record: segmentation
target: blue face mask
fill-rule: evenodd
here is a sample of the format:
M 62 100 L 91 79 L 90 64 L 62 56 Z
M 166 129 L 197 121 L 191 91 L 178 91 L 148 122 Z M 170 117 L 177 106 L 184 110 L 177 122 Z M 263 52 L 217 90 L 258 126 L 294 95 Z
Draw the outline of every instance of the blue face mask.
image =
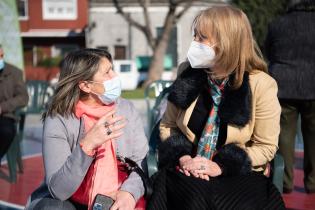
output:
M 0 70 L 1 72 L 4 68 L 5 64 L 3 59 L 0 59 Z
M 107 80 L 102 83 L 104 87 L 105 91 L 103 94 L 97 94 L 95 93 L 102 102 L 103 104 L 108 105 L 114 102 L 120 97 L 121 93 L 121 82 L 118 76 L 115 77 L 109 80 Z

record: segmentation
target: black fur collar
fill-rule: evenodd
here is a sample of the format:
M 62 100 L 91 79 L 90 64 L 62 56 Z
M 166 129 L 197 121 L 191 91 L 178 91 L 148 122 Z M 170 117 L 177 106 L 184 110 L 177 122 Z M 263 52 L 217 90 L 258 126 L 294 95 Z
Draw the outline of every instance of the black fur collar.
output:
M 249 121 L 251 117 L 251 103 L 252 97 L 250 88 L 249 83 L 249 76 L 248 72 L 245 72 L 243 82 L 240 88 L 236 90 L 231 89 L 229 85 L 226 86 L 224 90 L 224 96 L 220 105 L 219 110 L 219 114 L 221 122 L 224 123 L 231 124 L 242 127 L 246 125 Z M 190 105 L 199 95 L 201 91 L 207 84 L 207 75 L 205 71 L 201 69 L 193 69 L 189 66 L 188 68 L 183 71 L 173 84 L 169 95 L 168 100 L 177 106 L 182 109 L 187 109 Z M 233 76 L 231 76 L 229 81 L 233 81 Z

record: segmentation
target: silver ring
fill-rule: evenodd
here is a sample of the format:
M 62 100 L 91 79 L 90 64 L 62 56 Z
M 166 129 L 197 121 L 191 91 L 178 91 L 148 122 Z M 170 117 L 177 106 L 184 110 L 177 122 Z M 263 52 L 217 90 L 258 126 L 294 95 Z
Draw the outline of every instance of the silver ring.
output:
M 107 129 L 108 128 L 110 124 L 106 121 L 105 121 L 104 125 Z
M 205 170 L 205 166 L 203 165 L 201 165 L 200 168 L 200 170 Z
M 106 132 L 108 136 L 109 135 L 113 132 L 112 131 L 109 127 L 105 127 L 107 128 Z

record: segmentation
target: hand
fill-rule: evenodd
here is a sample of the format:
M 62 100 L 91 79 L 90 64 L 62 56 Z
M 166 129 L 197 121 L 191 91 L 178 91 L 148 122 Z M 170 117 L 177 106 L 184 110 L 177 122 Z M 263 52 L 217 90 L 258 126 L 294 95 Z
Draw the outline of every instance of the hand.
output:
M 134 210 L 135 208 L 136 202 L 134 198 L 129 192 L 123 191 L 118 191 L 116 195 L 116 197 L 115 201 L 113 205 L 110 209 L 111 210 Z
M 186 155 L 182 156 L 179 160 L 179 162 L 180 172 L 184 173 L 186 176 L 190 176 L 190 174 L 188 170 L 183 169 L 183 166 L 187 161 L 192 159 L 193 158 L 189 155 Z
M 183 165 L 183 169 L 187 170 L 193 174 L 194 176 L 199 177 L 203 179 L 209 180 L 209 177 L 214 177 L 218 176 L 222 174 L 222 171 L 218 164 L 208 159 L 203 157 L 198 156 L 188 161 Z
M 185 165 L 189 165 L 190 162 L 195 163 L 191 161 L 193 161 L 193 158 L 191 156 L 187 155 L 183 156 L 182 156 L 179 161 L 180 163 L 180 171 L 186 175 L 189 176 L 192 174 L 194 177 L 198 178 L 204 177 L 202 176 L 204 175 L 200 174 L 197 173 L 193 170 L 188 170 L 185 166 Z M 199 175 L 203 175 L 201 176 Z
M 121 116 L 114 116 L 114 115 L 116 111 L 112 110 L 104 116 L 99 119 L 93 127 L 89 131 L 81 142 L 81 143 L 84 147 L 86 150 L 91 151 L 95 149 L 107 141 L 112 139 L 116 139 L 122 135 L 123 134 L 122 129 L 123 128 L 124 128 L 126 124 L 126 120 Z M 116 123 L 120 121 L 122 121 L 122 123 Z

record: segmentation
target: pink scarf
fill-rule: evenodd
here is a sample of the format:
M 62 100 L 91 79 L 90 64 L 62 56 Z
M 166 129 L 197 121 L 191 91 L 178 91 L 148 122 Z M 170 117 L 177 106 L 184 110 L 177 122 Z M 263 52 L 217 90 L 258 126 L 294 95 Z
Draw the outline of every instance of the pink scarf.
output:
M 83 181 L 78 189 L 71 198 L 75 201 L 88 206 L 90 210 L 92 208 L 92 204 L 96 195 L 99 194 L 107 195 L 112 192 L 118 190 L 119 186 L 118 173 L 118 169 L 115 150 L 115 142 L 111 140 L 104 142 L 99 148 L 98 146 L 96 153 L 96 157 L 89 169 Z M 79 118 L 83 117 L 86 133 L 90 130 L 100 117 L 104 116 L 104 115 L 115 108 L 115 104 L 100 106 L 91 107 L 91 106 L 85 104 L 81 101 L 79 101 L 76 107 L 76 116 Z

